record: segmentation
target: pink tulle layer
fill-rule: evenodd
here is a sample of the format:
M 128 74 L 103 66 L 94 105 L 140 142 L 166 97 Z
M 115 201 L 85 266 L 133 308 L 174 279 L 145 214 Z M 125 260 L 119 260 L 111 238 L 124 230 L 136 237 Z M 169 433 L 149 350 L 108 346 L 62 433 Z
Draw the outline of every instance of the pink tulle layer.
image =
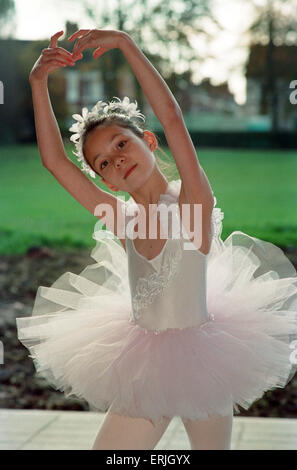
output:
M 212 319 L 206 323 L 182 329 L 169 329 L 156 334 L 131 322 L 131 305 L 128 282 L 126 252 L 113 240 L 101 240 L 91 254 L 97 263 L 88 266 L 78 275 L 66 272 L 50 288 L 39 286 L 32 317 L 17 318 L 19 339 L 28 348 L 38 373 L 46 378 L 53 387 L 64 392 L 67 397 L 73 395 L 84 399 L 95 409 L 102 411 L 109 410 L 134 417 L 144 417 L 155 423 L 165 416 L 169 417 L 178 416 L 189 419 L 205 419 L 213 415 L 226 415 L 233 409 L 237 413 L 240 406 L 246 409 L 266 391 L 278 387 L 284 387 L 297 370 L 292 342 L 297 339 L 297 279 L 294 267 L 280 249 L 273 245 L 240 232 L 233 232 L 224 243 L 218 240 L 209 258 L 207 286 L 207 306 Z

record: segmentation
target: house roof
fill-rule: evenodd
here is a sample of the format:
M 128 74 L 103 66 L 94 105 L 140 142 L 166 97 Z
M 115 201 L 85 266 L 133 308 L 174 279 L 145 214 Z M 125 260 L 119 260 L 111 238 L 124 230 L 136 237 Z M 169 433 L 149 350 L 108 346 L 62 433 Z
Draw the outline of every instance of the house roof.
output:
M 282 45 L 280 46 L 274 46 L 273 51 L 276 67 L 277 76 L 280 77 L 288 78 L 292 77 L 292 73 L 295 74 L 297 58 L 297 45 Z M 258 44 L 253 44 L 250 49 L 249 58 L 246 67 L 246 77 L 250 78 L 263 77 L 267 69 L 267 63 L 268 45 Z

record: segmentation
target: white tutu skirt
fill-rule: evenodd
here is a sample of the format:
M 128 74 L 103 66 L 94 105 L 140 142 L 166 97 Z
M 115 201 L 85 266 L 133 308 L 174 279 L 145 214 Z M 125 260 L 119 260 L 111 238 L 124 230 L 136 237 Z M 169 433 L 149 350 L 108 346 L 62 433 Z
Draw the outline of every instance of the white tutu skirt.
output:
M 168 329 L 157 334 L 130 322 L 132 312 L 128 278 L 127 255 L 119 240 L 100 236 L 91 254 L 96 263 L 88 265 L 78 276 L 67 271 L 49 287 L 39 286 L 31 317 L 16 318 L 19 339 L 28 349 L 38 374 L 46 379 L 51 386 L 69 396 L 86 399 L 92 409 L 104 412 L 108 410 L 133 417 L 143 417 L 156 424 L 164 416 L 204 420 L 213 415 L 224 416 L 231 412 L 240 413 L 239 405 L 246 410 L 267 391 L 278 387 L 283 388 L 292 378 L 297 369 L 297 281 L 296 270 L 280 248 L 270 243 L 236 230 L 223 242 L 221 238 L 214 240 L 208 260 L 207 273 L 207 307 L 212 319 L 201 327 L 196 326 L 183 329 Z

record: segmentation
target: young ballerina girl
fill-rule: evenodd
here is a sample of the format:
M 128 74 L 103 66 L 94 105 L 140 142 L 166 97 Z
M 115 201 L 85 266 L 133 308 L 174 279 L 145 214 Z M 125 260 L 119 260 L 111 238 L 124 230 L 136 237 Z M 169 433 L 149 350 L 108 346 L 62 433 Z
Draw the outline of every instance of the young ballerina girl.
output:
M 43 164 L 74 198 L 94 215 L 101 204 L 113 211 L 103 231 L 104 210 L 98 217 L 94 233 L 96 245 L 91 254 L 95 261 L 77 275 L 67 271 L 49 287 L 39 286 L 31 317 L 17 318 L 18 338 L 29 350 L 38 374 L 46 378 L 51 385 L 64 393 L 85 399 L 93 409 L 107 413 L 92 449 L 154 449 L 173 417 L 178 415 L 184 424 L 192 449 L 230 449 L 233 415 L 241 407 L 247 409 L 268 390 L 286 386 L 296 371 L 293 340 L 297 339 L 297 274 L 292 264 L 277 246 L 239 231 L 232 232 L 224 242 L 221 238 L 223 212 L 216 205 L 216 199 L 198 159 L 178 105 L 166 84 L 129 35 L 122 31 L 104 30 L 79 30 L 68 39 L 75 42 L 72 54 L 56 45 L 62 31 L 52 36 L 49 48 L 43 50 L 30 75 L 38 143 Z M 154 153 L 157 148 L 155 134 L 142 128 L 144 117 L 128 97 L 106 103 L 100 100 L 89 112 L 85 107 L 81 115 L 72 115 L 77 122 L 70 128 L 82 171 L 66 155 L 47 91 L 47 75 L 60 66 L 74 65 L 85 48 L 95 48 L 94 59 L 113 48 L 120 48 L 130 64 L 154 112 L 162 125 L 181 179 L 168 182 L 158 165 Z M 131 197 L 127 202 L 97 187 L 84 173 L 94 177 L 98 175 L 111 190 L 128 192 Z M 169 220 L 182 222 L 178 237 L 169 226 L 166 238 L 164 231 Z M 157 224 L 157 237 L 150 236 L 153 221 Z M 143 220 L 148 221 L 139 237 L 137 229 L 143 227 Z M 196 207 L 201 209 L 197 224 Z

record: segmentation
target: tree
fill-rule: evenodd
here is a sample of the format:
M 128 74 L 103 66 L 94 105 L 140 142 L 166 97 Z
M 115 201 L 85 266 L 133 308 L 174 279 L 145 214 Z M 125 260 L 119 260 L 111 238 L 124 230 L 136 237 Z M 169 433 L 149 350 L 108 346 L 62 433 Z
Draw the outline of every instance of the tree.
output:
M 14 27 L 13 21 L 12 21 L 15 14 L 15 5 L 14 0 L 0 0 L 0 28 L 1 34 L 0 32 L 1 37 L 4 37 L 9 36 L 12 34 Z M 12 27 L 11 29 L 9 28 Z
M 193 36 L 202 36 L 207 42 L 218 32 L 220 26 L 212 14 L 212 0 L 170 0 L 160 0 L 156 3 L 148 0 L 116 0 L 115 6 L 106 3 L 102 6 L 95 0 L 84 0 L 83 4 L 87 14 L 94 24 L 94 28 L 124 30 L 133 38 L 148 58 L 160 72 L 165 79 L 169 79 L 171 75 L 191 72 L 194 68 L 194 64 L 203 61 L 204 57 L 192 47 L 190 41 Z M 102 73 L 109 86 L 111 96 L 117 93 L 117 81 L 121 73 L 127 73 L 129 65 L 120 51 L 115 50 L 101 57 Z M 138 85 L 137 78 L 135 77 L 138 105 L 143 106 L 142 91 Z M 178 91 L 178 82 L 175 82 L 171 88 L 175 95 Z
M 249 46 L 259 43 L 266 45 L 265 65 L 264 69 L 262 102 L 264 110 L 266 108 L 272 119 L 272 131 L 275 132 L 279 129 L 277 79 L 280 72 L 277 63 L 277 57 L 276 50 L 277 46 L 286 45 L 297 45 L 297 0 L 292 0 L 288 2 L 285 0 L 269 0 L 261 1 L 253 0 L 254 12 L 254 19 L 252 23 L 246 31 L 249 37 Z

